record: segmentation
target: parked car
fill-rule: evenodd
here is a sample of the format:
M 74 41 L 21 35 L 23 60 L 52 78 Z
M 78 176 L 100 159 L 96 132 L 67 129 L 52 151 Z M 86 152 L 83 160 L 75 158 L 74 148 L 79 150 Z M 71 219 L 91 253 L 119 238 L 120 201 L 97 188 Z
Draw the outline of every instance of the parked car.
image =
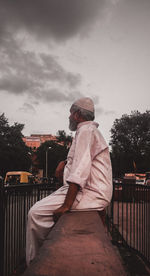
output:
M 4 185 L 12 185 L 23 184 L 27 184 L 31 183 L 31 180 L 33 177 L 31 173 L 24 171 L 10 171 L 12 172 L 7 172 L 6 175 L 4 183 Z
M 4 177 L 0 176 L 0 187 L 3 183 L 3 178 Z
M 146 172 L 146 177 L 145 184 L 149 186 L 150 186 L 150 172 Z
M 145 179 L 136 179 L 136 184 L 143 185 L 145 185 Z

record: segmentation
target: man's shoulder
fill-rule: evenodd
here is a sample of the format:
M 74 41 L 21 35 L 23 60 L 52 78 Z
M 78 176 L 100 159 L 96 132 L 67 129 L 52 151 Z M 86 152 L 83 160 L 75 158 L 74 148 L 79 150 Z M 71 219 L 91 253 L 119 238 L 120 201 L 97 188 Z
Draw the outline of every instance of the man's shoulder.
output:
M 77 133 L 82 132 L 87 132 L 100 131 L 96 128 L 98 128 L 98 124 L 96 122 L 90 121 L 87 121 L 80 123 L 77 130 Z
M 89 124 L 90 125 L 83 125 L 77 130 L 76 135 L 76 139 L 79 137 L 84 137 L 82 138 L 88 137 L 94 135 L 95 131 L 99 131 L 98 130 L 94 128 Z

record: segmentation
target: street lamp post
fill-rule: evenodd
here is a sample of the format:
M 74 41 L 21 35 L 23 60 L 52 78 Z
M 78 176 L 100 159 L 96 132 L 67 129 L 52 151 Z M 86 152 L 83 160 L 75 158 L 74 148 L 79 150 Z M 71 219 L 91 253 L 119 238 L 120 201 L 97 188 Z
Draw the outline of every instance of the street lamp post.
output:
M 48 176 L 48 150 L 52 148 L 50 147 L 48 147 L 46 151 L 46 179 Z
M 30 155 L 31 162 L 30 171 L 32 174 L 32 153 L 30 152 L 28 152 L 28 155 Z

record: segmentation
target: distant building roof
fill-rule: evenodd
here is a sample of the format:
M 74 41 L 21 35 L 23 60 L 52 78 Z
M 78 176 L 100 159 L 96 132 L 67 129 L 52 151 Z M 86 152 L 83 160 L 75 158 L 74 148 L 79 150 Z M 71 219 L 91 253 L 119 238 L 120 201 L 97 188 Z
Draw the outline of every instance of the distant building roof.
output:
M 33 149 L 37 148 L 43 143 L 47 141 L 56 141 L 57 139 L 57 137 L 50 134 L 30 134 L 32 135 L 23 137 L 23 140 L 27 146 L 33 148 Z

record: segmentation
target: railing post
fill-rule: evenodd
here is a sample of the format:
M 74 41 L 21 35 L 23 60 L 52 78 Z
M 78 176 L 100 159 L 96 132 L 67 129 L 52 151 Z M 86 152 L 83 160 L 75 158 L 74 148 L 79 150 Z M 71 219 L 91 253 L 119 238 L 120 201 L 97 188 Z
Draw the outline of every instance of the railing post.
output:
M 113 223 L 114 208 L 114 198 L 115 188 L 115 184 L 113 181 L 113 188 L 112 199 L 111 212 L 111 219 Z
M 113 222 L 114 216 L 114 198 L 115 188 L 115 184 L 113 181 L 113 190 L 111 204 L 111 219 L 110 217 L 111 224 L 111 228 L 112 236 L 114 239 L 114 220 Z
M 40 190 L 39 186 L 37 190 L 38 192 L 37 197 L 37 201 L 41 200 L 40 199 Z
M 4 274 L 4 242 L 5 226 L 5 214 L 4 197 L 4 184 L 2 180 L 0 180 L 0 275 L 3 276 Z

